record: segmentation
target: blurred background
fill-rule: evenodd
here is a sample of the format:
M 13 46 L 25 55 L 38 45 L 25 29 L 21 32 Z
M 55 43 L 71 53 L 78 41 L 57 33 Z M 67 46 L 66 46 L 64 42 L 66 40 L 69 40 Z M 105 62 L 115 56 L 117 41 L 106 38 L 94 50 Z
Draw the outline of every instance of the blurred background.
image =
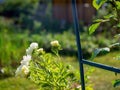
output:
M 37 42 L 39 43 L 39 47 L 43 47 L 46 51 L 50 52 L 50 45 L 49 43 L 53 40 L 58 40 L 62 46 L 63 50 L 60 51 L 60 54 L 65 62 L 71 64 L 75 69 L 79 71 L 78 61 L 77 56 L 77 49 L 73 23 L 72 11 L 71 4 L 71 0 L 0 0 L 0 89 L 3 90 L 8 90 L 9 86 L 10 90 L 14 89 L 17 90 L 34 90 L 38 87 L 34 85 L 33 86 L 29 85 L 33 82 L 27 82 L 29 81 L 23 79 L 19 80 L 18 78 L 18 80 L 14 78 L 14 73 L 16 69 L 19 65 L 23 55 L 25 55 L 25 51 L 31 42 Z M 99 18 L 112 12 L 111 10 L 111 6 L 110 6 L 106 4 L 98 11 L 95 10 L 92 5 L 92 0 L 76 0 L 80 28 L 81 36 L 80 34 L 83 53 L 83 57 L 87 59 L 89 59 L 91 55 L 92 52 L 95 48 L 106 47 L 118 41 L 117 37 L 113 39 L 113 35 L 114 35 L 119 32 L 118 31 L 112 30 L 110 30 L 112 26 L 112 23 L 108 23 L 101 25 L 98 29 L 93 35 L 89 35 L 88 33 L 88 29 L 94 19 Z M 114 72 L 112 76 L 110 72 L 99 69 L 95 69 L 94 74 L 93 72 L 90 76 L 90 81 L 89 83 L 93 84 L 94 90 L 119 90 L 119 88 L 113 88 L 111 81 L 115 79 Z M 113 60 L 114 54 L 115 56 L 118 52 L 118 48 L 113 48 L 112 53 L 104 56 L 102 55 L 98 57 L 95 61 L 95 62 L 99 62 L 110 65 L 119 67 L 119 61 L 117 61 Z M 86 69 L 91 66 L 85 66 Z M 100 73 L 103 72 L 102 74 Z M 22 82 L 24 81 L 25 83 Z M 13 83 L 16 82 L 18 83 Z

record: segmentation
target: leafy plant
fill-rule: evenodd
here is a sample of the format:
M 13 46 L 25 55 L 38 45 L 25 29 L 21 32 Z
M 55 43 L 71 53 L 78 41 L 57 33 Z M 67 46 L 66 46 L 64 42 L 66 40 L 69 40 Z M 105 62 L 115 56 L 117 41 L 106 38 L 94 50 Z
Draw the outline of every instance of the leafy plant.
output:
M 107 15 L 102 18 L 104 19 L 98 19 L 93 22 L 95 23 L 91 25 L 89 29 L 89 33 L 92 34 L 94 31 L 95 33 L 95 30 L 99 27 L 101 23 L 104 23 L 109 21 L 110 24 L 112 21 L 112 27 L 114 27 L 110 29 L 114 29 L 113 28 L 116 30 L 118 29 L 119 31 L 120 27 L 119 28 L 120 20 L 120 1 L 118 0 L 93 0 L 93 5 L 97 10 L 105 3 L 109 4 L 113 7 L 111 9 L 115 12 L 112 14 Z M 119 47 L 120 45 L 119 41 L 118 43 L 116 43 L 112 45 L 108 48 L 96 49 L 93 53 L 91 59 L 93 60 L 99 53 L 103 52 L 103 54 L 105 54 L 109 52 L 111 50 L 109 49 L 117 46 Z M 120 85 L 120 80 L 118 79 L 114 81 L 114 85 L 113 86 L 115 87 Z
M 25 77 L 29 78 L 31 80 L 40 86 L 40 89 L 51 89 L 49 90 L 55 89 L 62 90 L 67 89 L 78 88 L 79 85 L 76 78 L 75 74 L 72 72 L 71 71 L 69 66 L 68 65 L 66 66 L 62 63 L 60 62 L 60 58 L 58 54 L 58 50 L 61 50 L 61 47 L 58 41 L 55 41 L 51 42 L 52 49 L 51 47 L 51 49 L 54 54 L 57 55 L 58 59 L 56 62 L 56 59 L 53 57 L 55 56 L 49 53 L 47 53 L 42 49 L 44 48 L 39 48 L 38 50 L 38 45 L 39 44 L 35 43 L 30 44 L 30 46 L 26 51 L 26 55 L 24 56 L 22 62 L 21 60 L 21 65 L 17 68 L 16 72 L 16 76 Z M 76 85 L 73 88 L 73 86 L 75 83 Z
M 113 10 L 113 13 L 103 16 L 103 18 L 102 19 L 98 19 L 94 20 L 94 24 L 91 25 L 89 29 L 89 33 L 92 34 L 94 31 L 95 33 L 95 30 L 101 25 L 99 24 L 105 23 L 109 21 L 109 23 L 112 23 L 112 28 L 117 29 L 115 30 L 119 29 L 120 17 L 119 18 L 120 12 L 120 7 L 119 9 L 120 5 L 120 3 L 119 5 L 120 1 L 114 0 L 93 0 L 93 5 L 98 11 L 102 5 L 103 7 L 103 4 L 107 3 L 107 5 L 111 5 L 111 9 Z

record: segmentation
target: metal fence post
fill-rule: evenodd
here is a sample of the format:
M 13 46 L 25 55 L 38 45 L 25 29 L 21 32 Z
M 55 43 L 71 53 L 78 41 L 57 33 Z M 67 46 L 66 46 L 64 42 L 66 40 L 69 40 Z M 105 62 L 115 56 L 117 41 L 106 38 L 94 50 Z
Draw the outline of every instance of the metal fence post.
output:
M 77 46 L 78 50 L 78 56 L 80 68 L 80 72 L 81 82 L 81 86 L 82 90 L 85 90 L 85 85 L 84 76 L 84 72 L 82 60 L 83 59 L 82 54 L 81 45 L 80 41 L 80 37 L 79 34 L 80 36 L 79 32 L 79 28 L 78 17 L 77 13 L 76 0 L 72 0 L 72 10 L 74 25 L 76 37 Z

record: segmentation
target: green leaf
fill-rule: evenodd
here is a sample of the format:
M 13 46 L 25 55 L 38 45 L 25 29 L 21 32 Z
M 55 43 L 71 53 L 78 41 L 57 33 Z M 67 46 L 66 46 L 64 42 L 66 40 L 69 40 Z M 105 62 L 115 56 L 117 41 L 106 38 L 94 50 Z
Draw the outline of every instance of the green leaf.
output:
M 96 48 L 92 54 L 91 58 L 89 59 L 92 60 L 97 56 L 97 55 L 101 53 L 101 54 L 105 54 L 111 51 L 110 50 L 107 46 L 106 48 L 97 49 Z
M 97 10 L 108 0 L 93 0 L 93 5 Z
M 117 9 L 120 9 L 120 1 L 116 1 Z
M 95 49 L 94 52 L 93 52 L 91 57 L 90 60 L 93 60 L 100 52 L 100 50 L 99 49 Z
M 93 24 L 89 27 L 89 34 L 91 34 L 97 29 L 100 24 L 100 22 Z
M 106 18 L 104 19 L 108 19 L 114 17 L 114 15 L 113 14 L 109 14 L 102 17 Z
M 113 84 L 114 87 L 120 86 L 120 79 L 118 79 L 114 81 Z

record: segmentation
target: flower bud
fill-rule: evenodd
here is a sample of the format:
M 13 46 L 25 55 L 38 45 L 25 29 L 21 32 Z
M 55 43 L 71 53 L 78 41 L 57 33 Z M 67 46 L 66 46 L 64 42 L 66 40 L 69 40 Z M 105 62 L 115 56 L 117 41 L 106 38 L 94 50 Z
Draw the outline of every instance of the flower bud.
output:
M 60 46 L 59 42 L 56 40 L 54 42 L 53 40 L 50 44 L 52 45 L 50 46 L 56 47 Z
M 43 54 L 44 52 L 43 48 L 41 48 L 36 51 L 40 54 Z

